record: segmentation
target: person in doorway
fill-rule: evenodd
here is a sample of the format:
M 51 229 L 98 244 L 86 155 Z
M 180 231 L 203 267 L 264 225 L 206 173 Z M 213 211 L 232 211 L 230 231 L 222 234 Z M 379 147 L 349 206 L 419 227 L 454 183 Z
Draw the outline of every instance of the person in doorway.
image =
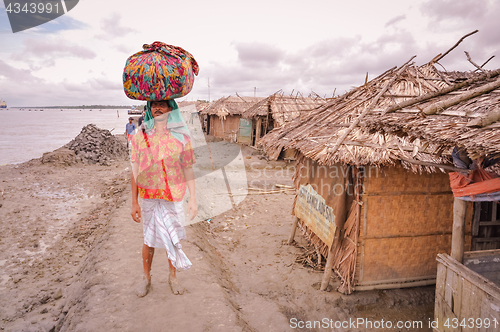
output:
M 133 122 L 133 118 L 131 117 L 129 117 L 129 121 L 126 125 L 127 144 L 127 148 L 129 148 L 129 143 L 131 140 L 133 135 L 134 135 L 136 127 L 134 123 Z
M 166 248 L 170 272 L 169 277 L 169 285 L 174 294 L 183 294 L 184 290 L 180 285 L 177 279 L 176 271 L 188 269 L 192 264 L 182 250 L 180 240 L 187 238 L 183 225 L 184 217 L 182 201 L 187 189 L 189 190 L 188 215 L 191 221 L 197 214 L 197 208 L 193 167 L 195 160 L 188 129 L 174 100 L 148 102 L 146 115 L 143 125 L 132 141 L 131 161 L 132 165 L 132 206 L 131 215 L 134 221 L 143 224 L 144 243 L 142 249 L 144 277 L 138 291 L 138 296 L 142 297 L 148 294 L 151 288 L 151 269 L 155 248 Z M 142 198 L 139 206 L 138 197 Z
M 139 128 L 141 126 L 143 121 L 144 121 L 144 119 L 146 112 L 146 106 L 144 106 L 144 109 L 141 115 L 138 120 L 138 124 Z

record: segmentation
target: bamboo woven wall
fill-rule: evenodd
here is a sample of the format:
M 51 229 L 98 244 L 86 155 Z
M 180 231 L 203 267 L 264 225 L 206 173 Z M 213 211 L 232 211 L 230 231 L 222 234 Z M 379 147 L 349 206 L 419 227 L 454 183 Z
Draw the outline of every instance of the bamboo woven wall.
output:
M 356 276 L 357 284 L 367 284 L 393 280 L 415 280 L 436 275 L 436 254 L 445 252 L 449 254 L 451 247 L 451 237 L 453 218 L 453 196 L 450 188 L 448 175 L 443 173 L 417 174 L 405 170 L 401 167 L 384 167 L 378 172 L 364 178 L 364 188 Z M 472 212 L 472 203 L 467 209 L 466 232 L 466 251 L 470 248 Z
M 229 141 L 234 140 L 234 139 L 236 133 L 236 138 L 239 130 L 239 121 L 241 116 L 237 115 L 228 115 L 224 118 L 214 115 L 210 115 L 210 135 L 222 138 Z

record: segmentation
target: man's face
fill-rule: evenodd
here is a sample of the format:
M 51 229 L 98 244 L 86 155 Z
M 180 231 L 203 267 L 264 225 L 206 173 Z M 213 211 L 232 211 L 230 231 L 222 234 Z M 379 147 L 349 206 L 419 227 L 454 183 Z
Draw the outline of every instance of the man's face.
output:
M 129 123 L 132 124 L 132 119 L 129 119 Z
M 172 108 L 168 106 L 167 102 L 165 101 L 156 101 L 151 103 L 151 111 L 153 116 L 156 120 L 160 120 L 167 119 L 169 114 L 172 110 Z

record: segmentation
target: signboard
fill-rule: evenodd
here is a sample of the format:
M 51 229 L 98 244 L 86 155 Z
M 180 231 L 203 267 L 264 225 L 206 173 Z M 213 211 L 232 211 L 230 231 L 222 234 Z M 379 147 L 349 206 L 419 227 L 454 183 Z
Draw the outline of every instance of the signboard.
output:
M 335 216 L 332 207 L 326 205 L 324 198 L 317 193 L 310 184 L 306 185 L 301 185 L 298 193 L 294 211 L 296 216 L 304 222 L 324 243 L 330 247 L 332 245 L 336 228 L 335 221 Z

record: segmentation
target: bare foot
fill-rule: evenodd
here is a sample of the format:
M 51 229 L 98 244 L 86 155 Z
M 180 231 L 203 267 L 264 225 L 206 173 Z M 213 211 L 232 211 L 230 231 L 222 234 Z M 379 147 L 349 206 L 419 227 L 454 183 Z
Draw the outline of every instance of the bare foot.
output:
M 144 276 L 137 291 L 137 296 L 139 297 L 143 297 L 147 295 L 151 289 L 151 279 L 147 280 Z
M 181 295 L 183 294 L 185 290 L 179 283 L 176 277 L 170 276 L 169 275 L 169 280 L 168 282 L 172 291 L 173 294 L 176 295 Z

